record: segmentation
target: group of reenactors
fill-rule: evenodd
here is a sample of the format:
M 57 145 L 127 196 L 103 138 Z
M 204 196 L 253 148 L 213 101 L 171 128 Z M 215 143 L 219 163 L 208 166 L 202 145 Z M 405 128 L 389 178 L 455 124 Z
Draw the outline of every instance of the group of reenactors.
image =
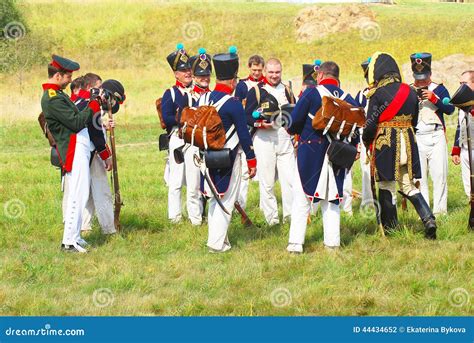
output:
M 220 253 L 231 249 L 228 231 L 234 207 L 244 215 L 250 178 L 259 182 L 259 207 L 269 226 L 280 224 L 275 185 L 279 179 L 282 195 L 283 222 L 290 222 L 290 229 L 287 250 L 292 253 L 302 253 L 308 224 L 317 207 L 321 208 L 325 247 L 332 252 L 340 246 L 341 208 L 351 214 L 352 182 L 351 168 L 335 161 L 334 145 L 356 151 L 353 161 L 360 158 L 362 170 L 362 204 L 376 203 L 376 215 L 385 236 L 397 229 L 397 182 L 401 196 L 412 203 L 423 224 L 426 239 L 437 239 L 436 216 L 447 214 L 447 182 L 448 164 L 446 128 L 444 116 L 456 112 L 447 89 L 431 80 L 431 53 L 415 53 L 410 56 L 414 80 L 412 85 L 403 84 L 398 64 L 390 54 L 378 51 L 360 65 L 368 86 L 354 97 L 341 89 L 339 65 L 332 61 L 303 64 L 303 81 L 301 93 L 295 97 L 291 85 L 282 83 L 282 63 L 276 58 L 264 59 L 256 54 L 248 59 L 249 77 L 238 80 L 239 58 L 236 48 L 211 56 L 202 48 L 191 57 L 181 43 L 166 57 L 176 80 L 157 102 L 161 123 L 166 132 L 160 139 L 168 153 L 164 176 L 168 189 L 168 218 L 173 224 L 183 220 L 181 189 L 186 186 L 186 213 L 192 225 L 201 226 L 207 213 L 208 235 L 207 245 L 210 252 Z M 88 201 L 103 207 L 103 197 L 112 197 L 103 187 L 107 183 L 105 170 L 110 170 L 110 153 L 104 141 L 96 141 L 94 115 L 112 101 L 98 84 L 88 81 L 75 93 L 76 103 L 63 90 L 71 81 L 71 72 L 79 68 L 77 63 L 54 55 L 53 62 L 48 66 L 49 80 L 44 86 L 42 106 L 50 131 L 57 140 L 62 169 L 68 193 L 65 197 L 63 250 L 86 252 L 80 233 Z M 225 154 L 214 154 L 184 139 L 182 117 L 185 110 L 203 106 L 214 106 L 225 132 Z M 354 126 L 350 134 L 341 135 L 344 120 L 338 133 L 314 128 L 314 119 L 324 108 L 327 99 L 336 99 L 354 108 L 365 109 L 364 127 Z M 452 158 L 455 164 L 461 164 L 465 191 L 469 196 L 471 175 L 464 117 L 470 114 L 460 110 Z M 107 206 L 108 219 L 98 219 L 105 233 L 115 232 L 110 215 L 113 206 L 110 200 Z M 474 90 L 474 70 L 463 72 L 460 82 Z M 433 181 L 433 208 L 430 207 L 428 175 Z M 101 185 L 100 195 L 94 195 L 94 174 Z M 117 104 L 125 99 L 123 88 L 114 99 Z M 213 70 L 215 75 L 215 86 L 212 91 L 209 87 Z M 113 120 L 103 125 L 115 125 Z M 89 188 L 93 196 L 89 200 Z

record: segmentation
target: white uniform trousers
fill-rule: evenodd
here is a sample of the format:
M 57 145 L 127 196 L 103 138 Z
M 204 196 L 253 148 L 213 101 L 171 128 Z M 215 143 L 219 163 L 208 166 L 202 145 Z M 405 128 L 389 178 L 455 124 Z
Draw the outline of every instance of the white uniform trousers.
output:
M 289 235 L 289 244 L 304 244 L 306 231 L 307 227 L 308 217 L 310 213 L 312 205 L 311 201 L 304 192 L 301 181 L 298 169 L 295 167 L 293 182 L 293 200 L 291 216 L 291 223 Z M 340 246 L 340 210 L 339 206 L 326 200 L 322 200 L 317 204 L 320 204 L 322 215 L 324 235 L 324 245 L 330 247 L 336 247 Z
M 291 209 L 293 197 L 292 186 L 292 178 L 295 167 L 295 162 L 294 149 L 290 136 L 283 127 L 278 129 L 260 129 L 256 132 L 253 145 L 259 165 L 260 206 L 268 224 L 274 225 L 279 223 L 277 199 L 274 192 L 275 178 L 275 173 L 277 169 L 282 193 L 283 217 L 285 221 L 291 214 Z
M 360 144 L 361 151 L 360 152 L 360 163 L 362 179 L 362 195 L 361 204 L 366 204 L 372 201 L 373 197 L 371 187 L 370 164 L 371 163 L 367 163 L 367 152 L 366 148 L 364 144 Z
M 434 215 L 447 213 L 447 200 L 448 188 L 447 183 L 448 169 L 446 136 L 443 130 L 437 130 L 430 133 L 417 133 L 416 137 L 419 151 L 422 176 L 420 183 L 422 195 L 428 204 L 430 204 L 428 177 L 429 174 L 433 182 L 433 211 Z
M 89 197 L 90 183 L 90 169 L 89 165 L 90 159 L 90 137 L 86 128 L 77 133 L 74 157 L 71 172 L 67 173 L 65 180 L 68 190 L 66 208 L 64 219 L 64 230 L 62 243 L 66 245 L 76 245 L 80 238 L 80 233 L 82 222 L 82 215 Z
M 469 158 L 468 149 L 463 147 L 461 147 L 460 157 L 461 159 L 461 170 L 464 189 L 466 194 L 469 199 L 470 197 L 470 171 Z M 473 153 L 472 158 L 474 158 L 474 154 Z
M 201 225 L 202 221 L 203 204 L 200 186 L 201 174 L 199 169 L 194 162 L 194 156 L 195 154 L 199 155 L 199 148 L 193 146 L 189 146 L 186 151 L 184 155 L 185 160 L 184 164 L 185 172 L 186 194 L 186 200 L 188 217 L 193 225 Z
M 241 168 L 242 174 L 241 181 L 239 189 L 238 201 L 241 207 L 245 210 L 247 202 L 249 183 L 249 173 L 245 154 L 242 149 L 240 149 L 239 154 L 240 154 L 241 164 Z
M 351 215 L 353 214 L 352 209 L 352 203 L 353 199 L 352 192 L 353 185 L 352 178 L 352 170 L 349 170 L 346 174 L 344 181 L 342 207 L 343 211 Z
M 82 219 L 81 230 L 86 231 L 91 230 L 91 223 L 95 211 L 97 217 L 103 234 L 111 234 L 116 232 L 114 224 L 113 203 L 111 191 L 107 178 L 107 174 L 104 163 L 97 154 L 95 154 L 90 165 L 90 188 L 89 197 L 85 208 L 83 212 Z M 68 172 L 65 176 L 63 202 L 62 201 L 63 217 L 64 219 L 66 214 L 67 201 L 69 190 L 67 179 L 70 177 Z
M 212 249 L 219 250 L 223 249 L 225 243 L 230 244 L 227 235 L 228 228 L 231 220 L 231 215 L 226 214 L 217 203 L 215 198 L 211 197 L 209 201 L 208 222 L 208 237 L 207 246 Z M 229 186 L 225 194 L 221 199 L 222 203 L 229 213 L 232 213 L 236 199 L 237 199 L 241 180 L 241 160 L 240 162 L 241 155 L 238 153 L 234 163 Z
M 110 186 L 107 177 L 107 173 L 104 162 L 97 153 L 95 154 L 90 167 L 91 183 L 90 194 L 83 216 L 82 229 L 92 228 L 90 227 L 94 210 L 103 234 L 111 234 L 116 232 L 114 224 L 113 199 Z
M 169 147 L 169 168 L 168 191 L 168 216 L 169 220 L 176 222 L 180 220 L 182 216 L 181 203 L 181 189 L 184 183 L 185 166 L 184 163 L 179 164 L 175 162 L 174 154 L 174 150 L 179 147 L 181 147 L 184 143 L 183 139 L 178 138 L 177 130 L 170 136 Z

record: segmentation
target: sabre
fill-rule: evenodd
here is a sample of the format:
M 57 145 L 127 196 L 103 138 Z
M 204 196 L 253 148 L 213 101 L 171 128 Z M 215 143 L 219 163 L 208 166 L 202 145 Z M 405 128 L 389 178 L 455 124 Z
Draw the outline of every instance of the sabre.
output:
M 204 177 L 205 180 L 208 185 L 216 201 L 223 211 L 228 215 L 230 215 L 229 211 L 227 210 L 223 204 L 217 191 L 208 174 L 204 159 L 203 161 L 197 154 L 194 154 L 194 160 L 195 164 L 199 167 L 200 171 Z

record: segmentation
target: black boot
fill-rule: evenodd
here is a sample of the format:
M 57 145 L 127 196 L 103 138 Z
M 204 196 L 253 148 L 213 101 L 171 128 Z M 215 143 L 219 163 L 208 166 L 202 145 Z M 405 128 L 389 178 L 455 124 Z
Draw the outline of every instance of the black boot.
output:
M 396 205 L 394 205 L 392 199 L 392 195 L 390 191 L 382 189 L 379 189 L 379 199 L 381 215 L 381 222 L 384 229 L 385 233 L 389 233 L 395 229 L 398 225 L 397 210 Z
M 429 206 L 426 202 L 421 193 L 416 194 L 411 196 L 406 196 L 414 206 L 424 225 L 425 229 L 425 238 L 436 240 L 436 232 L 437 228 L 435 216 L 433 214 Z

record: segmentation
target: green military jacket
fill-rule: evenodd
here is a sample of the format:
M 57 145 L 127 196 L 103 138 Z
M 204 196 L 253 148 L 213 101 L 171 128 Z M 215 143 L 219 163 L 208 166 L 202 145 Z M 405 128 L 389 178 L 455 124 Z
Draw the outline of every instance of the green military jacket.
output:
M 88 123 L 91 122 L 94 112 L 91 108 L 87 107 L 82 111 L 79 111 L 68 95 L 61 90 L 58 85 L 52 84 L 43 84 L 43 88 L 44 92 L 41 101 L 41 106 L 49 129 L 57 143 L 57 147 L 61 162 L 62 167 L 64 171 L 69 172 L 72 170 L 72 164 L 74 157 L 76 138 L 76 134 L 83 129 L 87 127 Z

